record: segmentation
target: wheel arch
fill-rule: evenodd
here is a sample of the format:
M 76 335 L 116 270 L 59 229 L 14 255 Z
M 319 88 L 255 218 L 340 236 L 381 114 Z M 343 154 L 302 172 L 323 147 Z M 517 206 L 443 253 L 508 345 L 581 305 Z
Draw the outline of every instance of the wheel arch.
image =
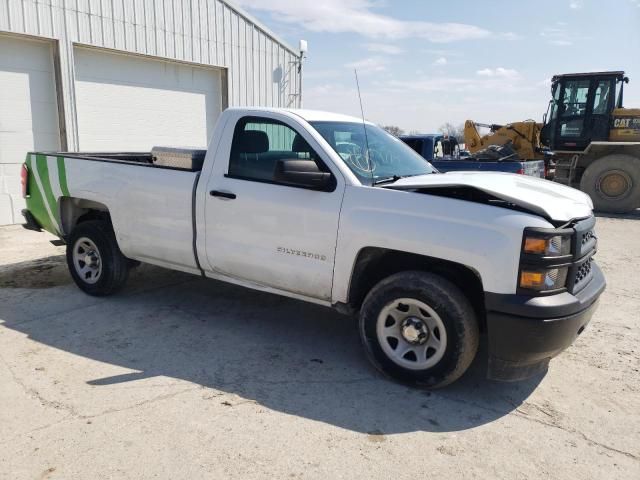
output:
M 626 143 L 622 142 L 599 142 L 590 144 L 578 162 L 578 167 L 585 169 L 589 167 L 594 162 L 610 155 L 628 155 L 640 159 L 640 142 L 630 142 Z
M 110 224 L 104 221 L 104 215 L 98 210 L 90 210 L 78 217 L 78 221 L 67 239 L 66 254 L 67 264 L 72 277 L 77 286 L 86 293 L 93 296 L 105 296 L 116 292 L 122 288 L 126 282 L 132 264 L 121 252 Z M 79 252 L 76 250 L 81 241 L 83 250 Z
M 90 220 L 102 220 L 111 223 L 110 211 L 108 207 L 102 203 L 87 199 L 72 197 L 63 197 L 60 201 L 61 226 L 64 236 L 68 237 L 75 227 L 81 223 Z
M 474 268 L 458 263 L 418 254 L 410 253 L 379 247 L 364 247 L 358 253 L 352 271 L 348 290 L 347 309 L 353 313 L 359 310 L 368 292 L 380 281 L 389 276 L 403 271 L 418 270 L 429 272 L 443 276 L 460 288 L 472 304 L 478 319 L 482 331 L 484 329 L 486 316 L 484 298 L 484 290 L 481 275 Z

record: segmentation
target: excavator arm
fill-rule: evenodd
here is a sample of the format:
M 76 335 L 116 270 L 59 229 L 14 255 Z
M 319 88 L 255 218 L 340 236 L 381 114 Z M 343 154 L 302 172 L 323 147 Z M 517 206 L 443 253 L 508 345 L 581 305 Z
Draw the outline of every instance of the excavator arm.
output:
M 464 139 L 467 149 L 473 154 L 492 145 L 502 146 L 508 143 L 515 150 L 520 159 L 526 160 L 543 159 L 544 157 L 540 147 L 540 131 L 543 125 L 531 120 L 503 125 L 477 123 L 471 120 L 466 120 L 464 128 Z M 482 127 L 489 128 L 490 133 L 481 136 L 477 127 Z

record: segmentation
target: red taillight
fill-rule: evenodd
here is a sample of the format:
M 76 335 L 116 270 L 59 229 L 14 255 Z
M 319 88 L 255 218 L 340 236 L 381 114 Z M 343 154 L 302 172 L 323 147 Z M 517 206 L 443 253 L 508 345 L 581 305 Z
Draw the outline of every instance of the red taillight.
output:
M 516 173 L 517 174 L 524 174 L 524 169 L 521 168 L 517 170 Z
M 29 174 L 27 165 L 23 163 L 21 170 L 21 179 L 22 195 L 25 199 L 28 195 L 28 178 Z

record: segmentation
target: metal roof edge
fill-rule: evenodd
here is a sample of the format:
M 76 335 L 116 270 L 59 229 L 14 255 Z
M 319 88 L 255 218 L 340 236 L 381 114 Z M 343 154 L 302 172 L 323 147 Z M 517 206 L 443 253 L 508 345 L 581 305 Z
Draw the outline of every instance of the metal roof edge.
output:
M 272 39 L 281 45 L 296 57 L 300 57 L 300 53 L 287 42 L 282 39 L 265 25 L 245 10 L 237 5 L 234 0 L 219 0 L 239 15 L 243 17 L 253 24 L 256 27 Z

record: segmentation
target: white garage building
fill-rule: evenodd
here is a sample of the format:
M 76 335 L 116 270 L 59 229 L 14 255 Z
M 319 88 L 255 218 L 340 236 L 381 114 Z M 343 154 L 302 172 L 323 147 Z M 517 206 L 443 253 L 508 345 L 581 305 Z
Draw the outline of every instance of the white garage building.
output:
M 27 152 L 34 150 L 62 151 L 150 150 L 153 145 L 205 146 L 221 111 L 228 106 L 250 105 L 296 107 L 302 105 L 300 53 L 277 38 L 274 34 L 229 1 L 215 0 L 0 0 L 0 225 L 23 222 L 20 212 L 24 205 L 20 192 L 20 166 Z

